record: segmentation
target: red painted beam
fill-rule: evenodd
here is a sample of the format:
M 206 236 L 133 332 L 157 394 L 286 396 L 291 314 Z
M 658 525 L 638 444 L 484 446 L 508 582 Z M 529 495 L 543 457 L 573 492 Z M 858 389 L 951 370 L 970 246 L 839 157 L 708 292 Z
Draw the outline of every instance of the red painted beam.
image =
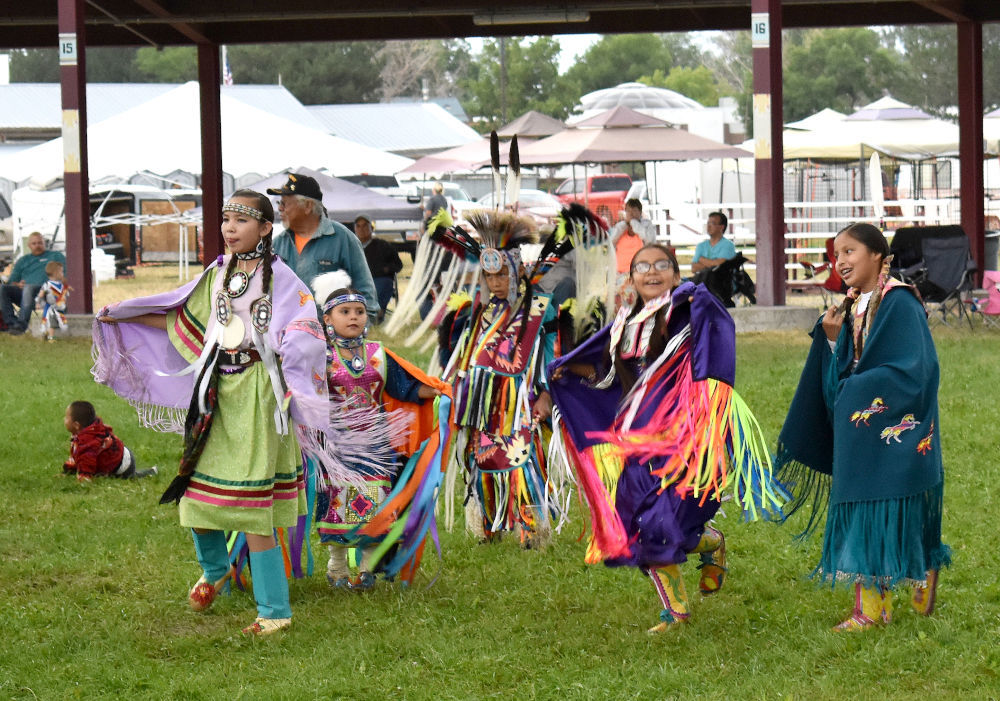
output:
M 202 263 L 206 265 L 224 252 L 224 246 L 221 234 L 222 180 L 223 175 L 222 166 L 220 85 L 220 46 L 213 44 L 198 44 L 198 69 L 200 93 L 202 162 L 201 176 L 203 237 Z
M 982 51 L 982 24 L 977 22 L 959 22 L 957 26 L 958 60 L 958 94 L 960 141 L 959 145 L 960 167 L 960 194 L 961 224 L 971 243 L 973 255 L 978 268 L 977 283 L 981 283 L 981 276 L 984 269 L 985 245 L 983 152 L 983 74 Z
M 67 307 L 70 313 L 87 314 L 93 313 L 91 258 L 91 239 L 87 140 L 85 48 L 86 44 L 84 0 L 58 0 L 58 15 L 61 96 L 63 121 L 65 221 L 66 257 L 66 279 L 73 292 L 68 298 Z
M 781 0 L 752 0 L 751 30 L 754 40 L 753 57 L 753 122 L 755 145 L 755 174 L 757 274 L 757 300 L 761 306 L 781 306 L 785 303 L 783 162 L 782 47 L 782 17 Z

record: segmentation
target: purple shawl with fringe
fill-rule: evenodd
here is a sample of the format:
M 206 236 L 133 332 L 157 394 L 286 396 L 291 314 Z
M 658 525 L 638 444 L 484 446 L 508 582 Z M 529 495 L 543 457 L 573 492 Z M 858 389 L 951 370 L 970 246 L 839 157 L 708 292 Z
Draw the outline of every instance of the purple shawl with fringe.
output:
M 143 425 L 158 430 L 182 433 L 196 378 L 195 373 L 175 375 L 189 366 L 189 361 L 176 349 L 166 331 L 134 323 L 104 324 L 95 319 L 93 329 L 93 374 L 96 381 L 107 386 L 136 407 Z M 318 430 L 329 427 L 329 402 L 325 377 L 326 341 L 311 292 L 286 264 L 276 257 L 272 260 L 272 316 L 266 336 L 268 343 L 281 360 L 281 371 L 291 396 L 289 408 L 292 421 Z M 99 313 L 123 321 L 149 313 L 164 314 L 185 304 L 199 284 L 212 284 L 212 271 L 223 272 L 229 258 L 221 256 L 194 280 L 172 291 L 124 301 L 106 308 Z M 208 337 L 217 322 L 210 314 L 208 318 L 195 318 L 191 330 L 195 336 Z
M 692 375 L 695 381 L 714 378 L 733 386 L 735 377 L 735 344 L 734 323 L 730 314 L 704 286 L 685 282 L 672 293 L 672 307 L 668 321 L 667 336 L 671 337 L 690 322 L 691 326 Z M 557 381 L 549 380 L 550 391 L 563 416 L 563 420 L 577 448 L 581 450 L 602 441 L 596 437 L 596 432 L 608 431 L 621 408 L 622 388 L 617 376 L 608 389 L 598 389 L 568 371 Z M 593 364 L 600 378 L 610 369 L 606 365 L 611 326 L 608 325 L 573 351 L 557 359 L 549 366 L 547 376 L 551 378 L 555 368 L 574 362 Z

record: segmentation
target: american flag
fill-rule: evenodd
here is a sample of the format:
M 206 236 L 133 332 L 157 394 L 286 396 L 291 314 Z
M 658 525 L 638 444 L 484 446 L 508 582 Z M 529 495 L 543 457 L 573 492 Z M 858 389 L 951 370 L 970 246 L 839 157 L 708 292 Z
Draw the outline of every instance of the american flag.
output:
M 223 47 L 223 81 L 224 85 L 233 85 L 233 76 L 225 47 Z

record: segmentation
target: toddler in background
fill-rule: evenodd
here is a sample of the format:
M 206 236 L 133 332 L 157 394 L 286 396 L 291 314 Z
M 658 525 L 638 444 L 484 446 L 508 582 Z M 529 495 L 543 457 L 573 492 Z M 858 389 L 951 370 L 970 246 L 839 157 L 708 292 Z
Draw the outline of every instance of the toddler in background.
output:
M 54 341 L 54 333 L 56 325 L 65 330 L 67 326 L 65 311 L 70 289 L 64 282 L 64 269 L 61 263 L 53 260 L 48 262 L 44 268 L 48 279 L 42 286 L 36 298 L 36 307 L 41 309 L 41 331 L 49 341 Z
M 72 434 L 70 458 L 63 464 L 63 473 L 68 474 L 76 474 L 78 481 L 89 482 L 96 476 L 109 476 L 122 479 L 139 478 L 157 474 L 156 466 L 143 470 L 136 470 L 134 456 L 113 432 L 111 427 L 104 424 L 96 414 L 94 406 L 88 401 L 74 401 L 67 408 L 64 420 L 65 427 Z

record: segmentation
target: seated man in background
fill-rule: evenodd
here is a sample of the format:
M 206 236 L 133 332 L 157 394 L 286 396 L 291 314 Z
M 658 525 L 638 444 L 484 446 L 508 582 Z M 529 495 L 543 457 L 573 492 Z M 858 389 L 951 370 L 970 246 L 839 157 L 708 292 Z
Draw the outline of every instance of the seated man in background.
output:
M 381 323 L 384 318 L 387 305 L 394 295 L 395 291 L 395 275 L 402 270 L 403 264 L 394 246 L 386 240 L 375 237 L 373 233 L 374 225 L 369 215 L 359 214 L 356 218 L 354 224 L 354 231 L 362 246 L 366 260 L 372 276 L 380 308 L 377 319 L 377 323 Z
M 736 256 L 736 250 L 733 242 L 724 237 L 728 222 L 726 215 L 721 212 L 712 212 L 708 217 L 706 228 L 710 239 L 699 242 L 696 246 L 692 261 L 692 273 L 696 273 L 710 269 Z
M 34 232 L 28 236 L 27 244 L 29 251 L 15 262 L 9 279 L 0 292 L 0 309 L 7 332 L 16 335 L 23 334 L 27 329 L 38 291 L 49 280 L 45 270 L 48 262 L 55 261 L 65 266 L 66 262 L 62 253 L 46 250 L 44 239 L 40 232 Z M 14 310 L 15 305 L 18 309 L 16 315 Z

